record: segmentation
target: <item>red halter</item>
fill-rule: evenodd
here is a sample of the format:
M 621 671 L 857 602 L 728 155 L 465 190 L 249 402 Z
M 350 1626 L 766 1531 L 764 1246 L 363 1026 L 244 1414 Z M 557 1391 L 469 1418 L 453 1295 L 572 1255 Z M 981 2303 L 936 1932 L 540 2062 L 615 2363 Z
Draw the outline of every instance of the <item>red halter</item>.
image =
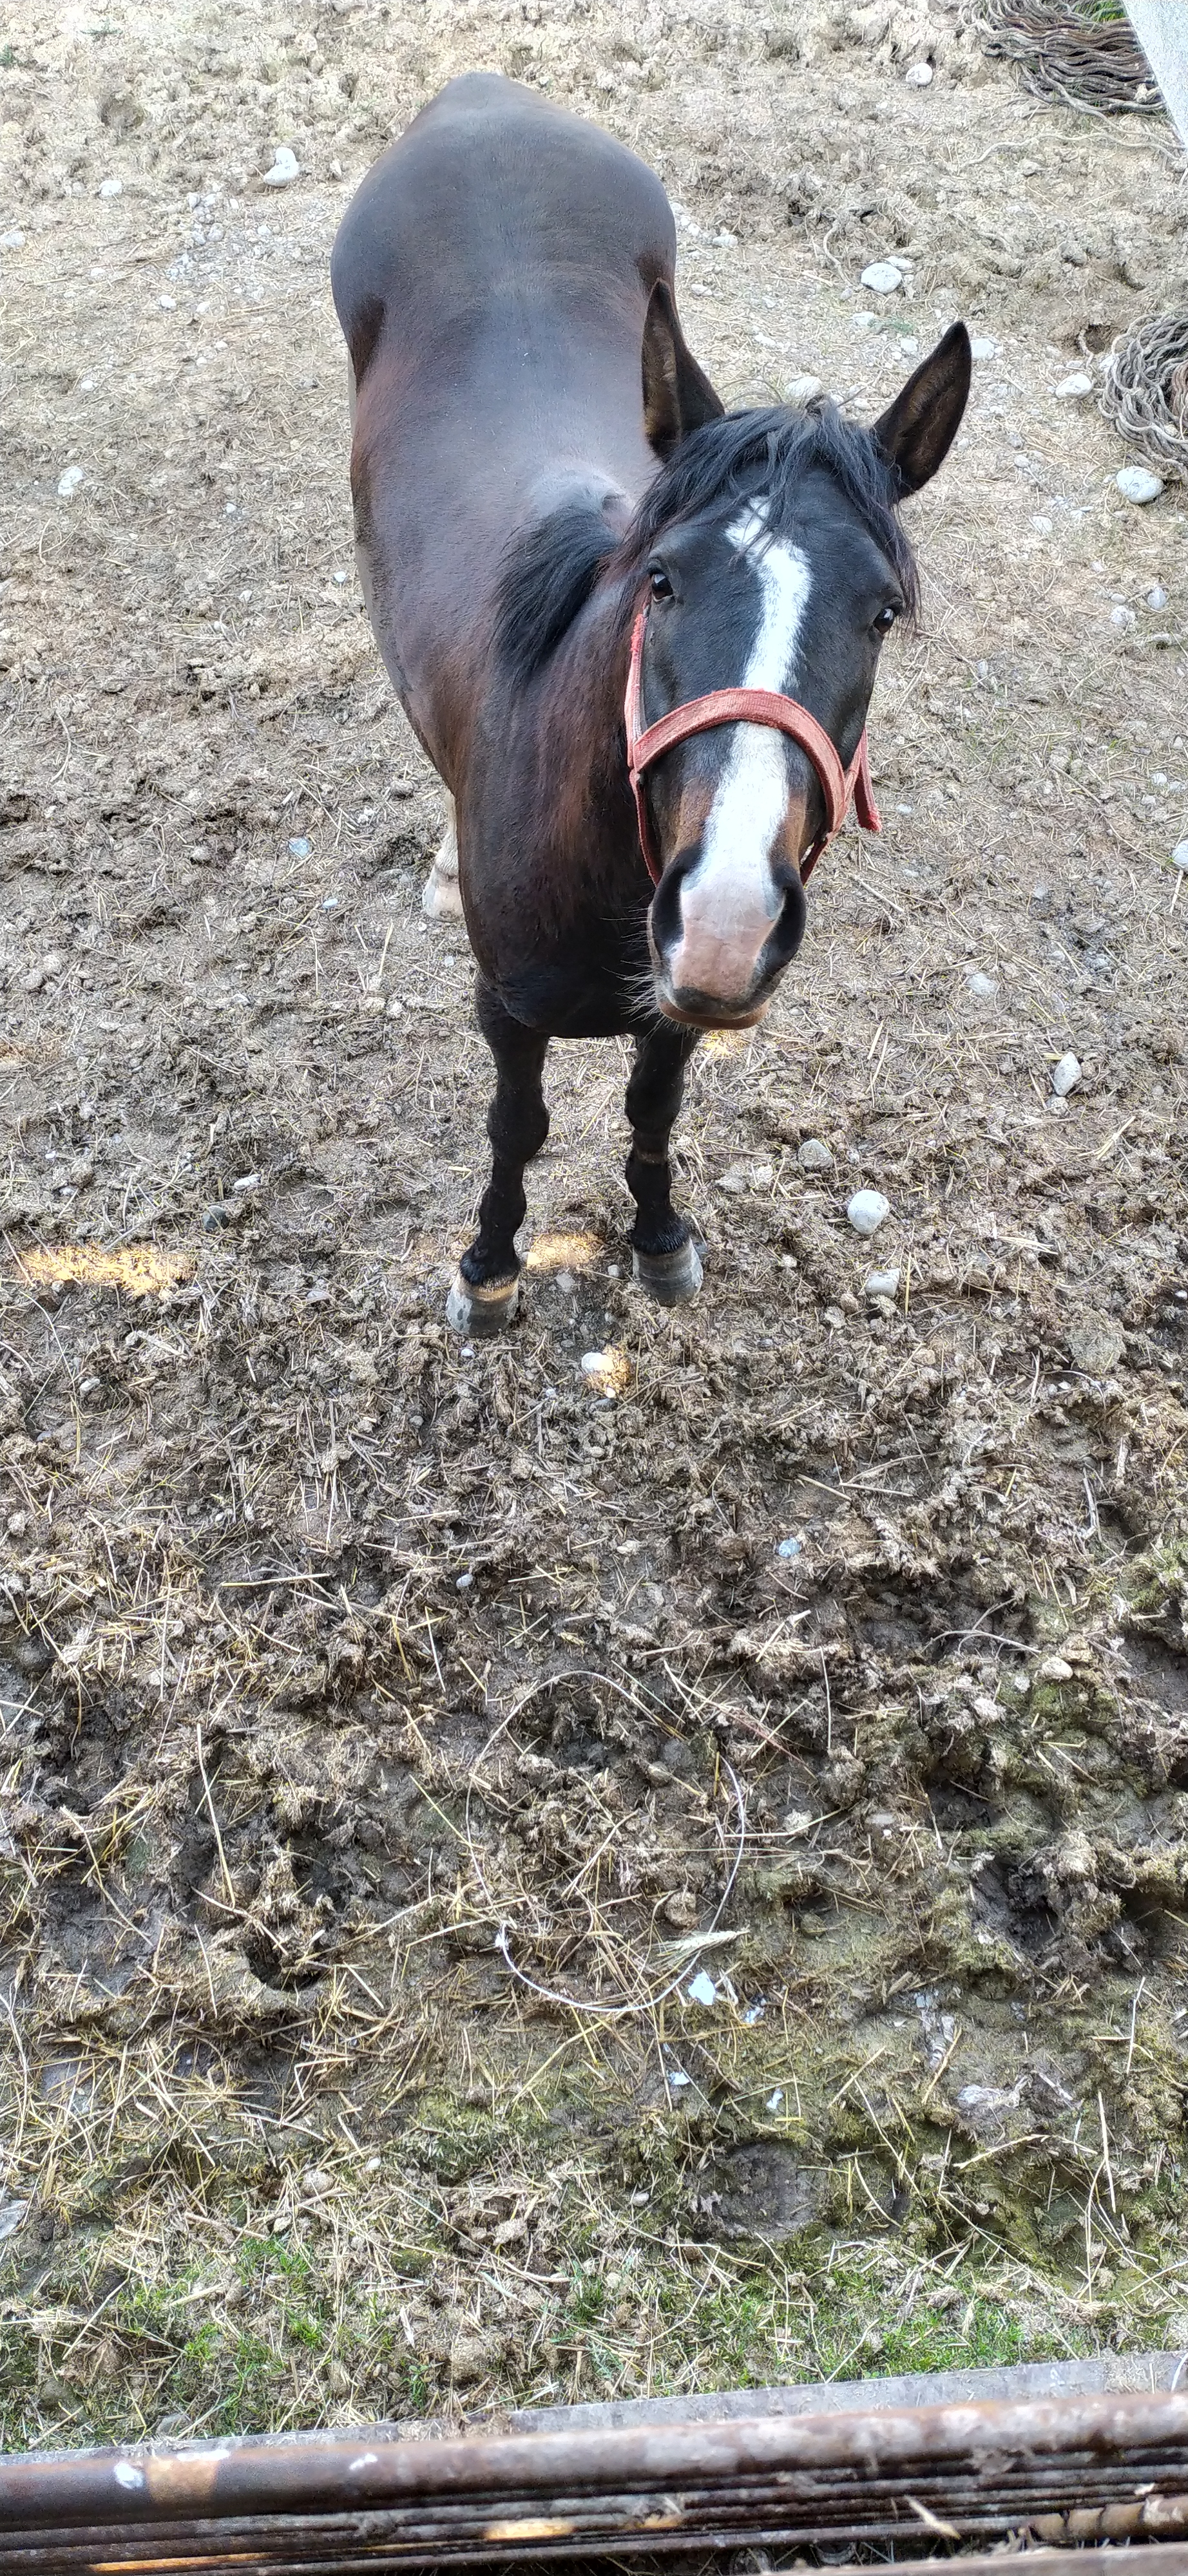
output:
M 648 608 L 643 607 L 633 627 L 625 704 L 628 771 L 636 803 L 641 851 L 653 883 L 658 886 L 662 871 L 656 852 L 643 777 L 648 767 L 676 744 L 702 732 L 736 722 L 758 723 L 780 731 L 801 745 L 812 763 L 822 787 L 826 812 L 825 825 L 799 863 L 802 883 L 807 881 L 819 856 L 842 826 L 853 798 L 858 823 L 866 830 L 881 831 L 881 821 L 873 795 L 865 728 L 850 767 L 844 771 L 837 751 L 819 722 L 802 705 L 781 694 L 743 686 L 718 690 L 679 706 L 648 728 L 641 728 L 641 671 Z

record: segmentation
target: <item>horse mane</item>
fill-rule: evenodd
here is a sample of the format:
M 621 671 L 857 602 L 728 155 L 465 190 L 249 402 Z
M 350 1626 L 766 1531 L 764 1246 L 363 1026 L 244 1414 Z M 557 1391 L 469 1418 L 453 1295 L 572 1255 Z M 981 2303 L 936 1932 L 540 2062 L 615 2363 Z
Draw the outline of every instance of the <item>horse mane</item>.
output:
M 547 662 L 591 594 L 601 569 L 620 543 L 599 505 L 586 501 L 568 502 L 538 521 L 507 550 L 498 577 L 495 607 L 495 649 L 509 676 L 525 683 Z
M 869 430 L 850 421 L 832 404 L 801 411 L 781 407 L 733 413 L 706 423 L 684 440 L 648 487 L 626 531 L 616 539 L 600 507 L 570 502 L 539 521 L 509 549 L 498 577 L 494 642 L 508 675 L 525 683 L 543 668 L 603 576 L 623 582 L 622 619 L 628 623 L 634 608 L 638 576 L 664 528 L 696 517 L 717 503 L 762 490 L 768 504 L 767 527 L 771 538 L 779 538 L 791 521 L 799 482 L 814 467 L 829 472 L 895 569 L 911 618 L 919 612 L 919 582 L 915 557 L 897 513 L 901 493 L 898 473 Z

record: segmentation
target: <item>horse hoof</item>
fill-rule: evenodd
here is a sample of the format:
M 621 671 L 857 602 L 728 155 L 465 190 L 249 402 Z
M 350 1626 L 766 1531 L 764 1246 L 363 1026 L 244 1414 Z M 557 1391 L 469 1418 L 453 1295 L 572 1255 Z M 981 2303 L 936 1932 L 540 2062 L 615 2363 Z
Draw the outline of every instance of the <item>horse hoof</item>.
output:
M 471 1285 L 459 1271 L 454 1280 L 446 1304 L 446 1323 L 464 1339 L 494 1336 L 514 1318 L 518 1304 L 519 1280 L 488 1285 Z
M 633 1277 L 656 1301 L 665 1306 L 675 1306 L 694 1298 L 702 1283 L 704 1270 L 693 1240 L 688 1240 L 667 1255 L 649 1255 L 633 1251 Z

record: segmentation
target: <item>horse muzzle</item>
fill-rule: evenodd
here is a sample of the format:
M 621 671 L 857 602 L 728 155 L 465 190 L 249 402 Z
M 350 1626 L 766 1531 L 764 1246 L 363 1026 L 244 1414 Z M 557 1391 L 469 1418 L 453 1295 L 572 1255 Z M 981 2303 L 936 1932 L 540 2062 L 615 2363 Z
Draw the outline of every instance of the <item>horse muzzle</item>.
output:
M 755 853 L 752 865 L 727 870 L 707 865 L 705 852 L 696 846 L 679 853 L 664 873 L 648 915 L 648 935 L 657 1005 L 663 1015 L 684 1025 L 707 1028 L 751 1026 L 765 1015 L 780 979 L 802 942 L 806 920 L 805 896 L 794 858 Z

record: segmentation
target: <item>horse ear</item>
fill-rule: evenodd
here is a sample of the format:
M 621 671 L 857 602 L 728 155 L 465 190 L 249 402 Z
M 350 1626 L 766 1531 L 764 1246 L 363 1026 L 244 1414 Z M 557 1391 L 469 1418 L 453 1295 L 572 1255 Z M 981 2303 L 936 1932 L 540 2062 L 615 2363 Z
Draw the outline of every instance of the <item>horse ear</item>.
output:
M 889 461 L 897 468 L 903 494 L 913 494 L 934 475 L 949 450 L 965 410 L 971 379 L 971 344 L 965 324 L 954 323 L 928 357 L 917 368 L 887 411 L 873 426 L 872 436 Z
M 662 278 L 652 288 L 645 320 L 642 353 L 642 374 L 645 433 L 658 456 L 665 461 L 691 431 L 723 415 L 725 407 L 685 343 L 670 288 Z

